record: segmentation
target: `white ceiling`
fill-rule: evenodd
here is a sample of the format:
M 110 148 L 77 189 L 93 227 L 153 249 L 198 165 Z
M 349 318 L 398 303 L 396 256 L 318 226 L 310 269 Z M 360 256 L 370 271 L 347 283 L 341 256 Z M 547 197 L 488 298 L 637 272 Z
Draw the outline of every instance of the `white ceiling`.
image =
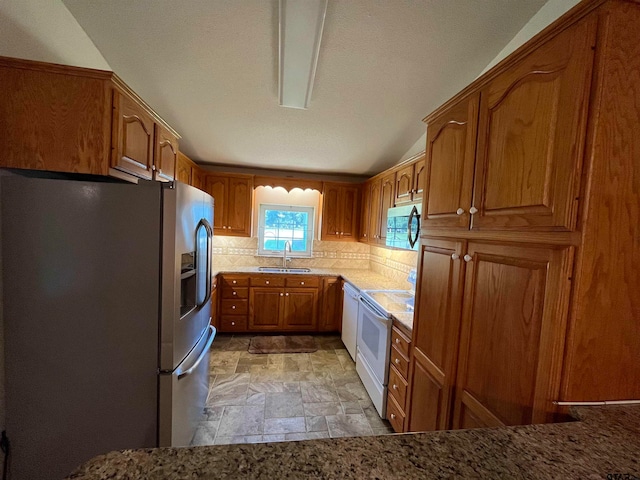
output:
M 424 132 L 423 117 L 474 79 L 547 0 L 329 0 L 313 95 L 307 111 L 278 107 L 277 43 L 278 0 L 64 0 L 65 4 L 117 74 L 183 135 L 180 148 L 197 162 L 313 172 L 374 174 L 396 163 Z

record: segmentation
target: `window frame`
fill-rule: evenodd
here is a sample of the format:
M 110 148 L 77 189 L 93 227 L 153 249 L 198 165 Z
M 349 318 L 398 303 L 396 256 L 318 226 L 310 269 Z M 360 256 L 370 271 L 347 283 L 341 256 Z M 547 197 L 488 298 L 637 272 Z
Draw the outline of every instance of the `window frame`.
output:
M 287 251 L 287 257 L 292 258 L 312 258 L 313 254 L 313 243 L 315 232 L 315 217 L 316 207 L 305 205 L 287 205 L 267 203 L 259 203 L 258 230 L 257 234 L 258 240 L 258 256 L 271 257 L 283 257 L 283 250 L 269 250 L 264 248 L 265 216 L 266 210 L 276 210 L 298 212 L 308 214 L 309 221 L 307 227 L 307 248 L 303 251 Z

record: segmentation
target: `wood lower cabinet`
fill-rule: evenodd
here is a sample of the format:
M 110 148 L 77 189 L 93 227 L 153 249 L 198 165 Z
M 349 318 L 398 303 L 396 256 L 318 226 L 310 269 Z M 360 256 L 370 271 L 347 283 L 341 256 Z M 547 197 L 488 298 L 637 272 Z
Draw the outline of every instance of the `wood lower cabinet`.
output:
M 282 330 L 284 326 L 283 323 L 283 303 L 284 291 L 282 288 L 266 287 L 251 287 L 249 291 L 249 329 L 253 331 L 276 330 Z
M 396 432 L 399 433 L 407 431 L 407 417 L 406 413 L 408 384 L 408 370 L 411 347 L 411 341 L 408 332 L 402 332 L 398 326 L 393 325 L 391 335 L 391 347 L 388 384 L 387 413 L 387 418 Z
M 410 366 L 412 380 L 409 395 L 411 399 L 408 426 L 409 431 L 420 431 L 444 429 L 449 428 L 453 397 L 458 349 L 463 286 L 464 261 L 459 260 L 463 257 L 465 242 L 443 239 L 427 238 L 422 240 L 418 267 L 419 271 L 416 292 L 416 308 L 412 340 L 413 344 L 413 353 Z
M 323 204 L 321 238 L 323 240 L 357 241 L 359 236 L 358 223 L 358 218 L 360 199 L 360 188 L 358 185 L 324 182 L 323 187 Z
M 319 299 L 319 293 L 317 288 L 310 288 L 303 287 L 299 288 L 286 288 L 284 298 L 282 328 L 288 330 L 304 330 L 313 331 L 317 330 Z
M 342 280 L 338 277 L 323 277 L 321 285 L 321 297 L 320 320 L 318 327 L 319 331 L 341 331 L 342 323 L 342 309 L 343 299 Z
M 179 135 L 112 72 L 101 71 L 4 57 L 0 57 L 0 84 L 12 94 L 0 103 L 0 130 L 12 133 L 2 140 L 4 148 L 0 167 L 42 170 L 112 176 L 134 181 L 138 178 L 167 181 L 174 178 Z
M 214 198 L 214 234 L 218 235 L 251 237 L 251 216 L 252 208 L 253 176 L 246 175 L 207 174 L 205 180 L 205 191 Z

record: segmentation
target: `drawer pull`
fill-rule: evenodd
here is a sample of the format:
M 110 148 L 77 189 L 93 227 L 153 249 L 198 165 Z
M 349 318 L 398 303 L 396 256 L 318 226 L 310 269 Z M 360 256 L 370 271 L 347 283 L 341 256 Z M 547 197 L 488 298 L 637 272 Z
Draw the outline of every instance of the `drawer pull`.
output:
M 396 365 L 397 364 L 401 363 L 400 362 L 400 361 L 397 357 L 395 360 Z
M 235 280 L 233 280 L 232 283 L 235 284 L 238 282 Z
M 232 321 L 231 324 L 233 326 L 235 326 L 235 321 Z
M 400 339 L 396 338 L 395 340 L 396 344 L 400 344 Z
M 305 283 L 306 282 L 302 281 L 301 280 L 300 285 L 304 285 Z
M 234 306 L 233 304 L 231 308 L 235 310 L 236 308 L 235 304 Z
M 392 418 L 390 419 L 395 419 L 396 417 L 396 415 L 392 413 L 391 413 L 390 417 Z
M 264 284 L 269 285 L 270 282 L 268 280 L 264 282 L 266 283 Z
M 398 388 L 397 384 L 393 384 L 393 388 L 394 390 L 398 390 Z
M 234 296 L 238 295 L 236 294 L 238 293 L 234 291 L 232 294 Z

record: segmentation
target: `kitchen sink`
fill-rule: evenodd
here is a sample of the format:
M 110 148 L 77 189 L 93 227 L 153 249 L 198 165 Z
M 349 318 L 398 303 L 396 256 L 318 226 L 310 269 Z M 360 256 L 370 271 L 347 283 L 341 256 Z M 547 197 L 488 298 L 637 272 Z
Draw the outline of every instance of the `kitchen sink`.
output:
M 307 273 L 312 270 L 308 268 L 293 268 L 273 267 L 259 267 L 259 272 L 280 273 Z

